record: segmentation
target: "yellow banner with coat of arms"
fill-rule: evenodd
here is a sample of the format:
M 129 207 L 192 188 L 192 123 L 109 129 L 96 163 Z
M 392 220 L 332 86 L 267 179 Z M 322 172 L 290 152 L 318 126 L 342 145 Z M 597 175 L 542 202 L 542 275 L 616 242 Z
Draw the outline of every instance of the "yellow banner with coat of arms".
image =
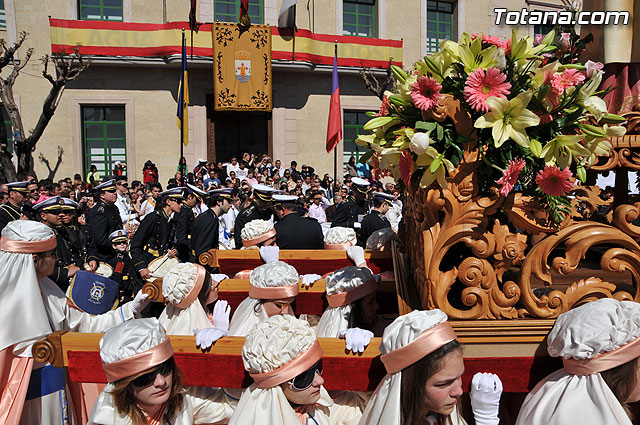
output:
M 215 110 L 256 111 L 272 111 L 271 28 L 264 25 L 253 25 L 246 29 L 241 28 L 238 24 L 226 23 L 215 23 L 212 30 L 213 52 L 213 72 L 215 101 L 214 106 Z

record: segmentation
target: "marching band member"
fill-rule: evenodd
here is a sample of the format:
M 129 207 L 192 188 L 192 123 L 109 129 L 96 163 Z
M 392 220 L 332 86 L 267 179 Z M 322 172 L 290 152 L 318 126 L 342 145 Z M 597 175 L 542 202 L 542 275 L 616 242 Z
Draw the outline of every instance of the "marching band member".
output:
M 129 252 L 127 232 L 123 229 L 119 229 L 108 236 L 116 254 L 106 262 L 111 268 L 112 272 L 111 276 L 106 276 L 119 284 L 119 296 L 120 302 L 125 302 L 131 300 L 136 293 L 141 289 L 144 283 L 135 270 L 133 266 L 133 261 Z
M 106 262 L 115 253 L 108 236 L 115 231 L 123 228 L 123 224 L 119 214 L 118 208 L 114 204 L 117 198 L 116 191 L 115 179 L 111 179 L 94 187 L 97 194 L 96 204 L 89 211 L 87 215 L 86 221 L 89 231 L 92 256 L 89 261 L 92 265 L 92 270 L 96 270 L 98 261 Z M 90 262 L 95 260 L 95 264 Z
M 199 262 L 200 255 L 210 250 L 219 248 L 219 217 L 226 213 L 230 209 L 232 198 L 232 189 L 227 188 L 221 189 L 214 189 L 207 192 L 207 202 L 209 209 L 198 216 L 194 221 L 191 230 L 191 262 Z
M 60 330 L 83 332 L 103 332 L 119 323 L 131 319 L 148 304 L 147 295 L 138 292 L 134 300 L 104 314 L 93 316 L 70 307 L 66 296 L 47 276 L 51 275 L 55 264 L 57 243 L 54 231 L 41 223 L 19 220 L 7 224 L 0 239 L 0 275 L 4 276 L 0 283 L 0 297 L 4 303 L 2 314 L 4 323 L 15 323 L 20 325 L 0 327 L 0 358 L 1 400 L 0 423 L 32 425 L 60 425 L 74 422 L 74 404 L 67 394 L 66 370 L 41 363 L 34 363 L 31 351 L 33 343 L 51 333 Z
M 191 254 L 191 227 L 196 217 L 194 213 L 195 206 L 201 203 L 204 196 L 206 196 L 206 192 L 188 183 L 185 188 L 185 197 L 180 211 L 175 215 L 176 229 L 176 242 L 178 251 L 178 255 L 181 262 L 189 262 Z
M 444 312 L 436 309 L 428 311 L 415 311 L 399 317 L 390 325 L 384 331 L 380 348 L 382 354 L 381 358 L 387 373 L 374 392 L 358 425 L 398 425 L 402 424 L 449 425 L 462 425 L 466 423 L 459 412 L 459 398 L 462 394 L 461 377 L 464 371 L 462 350 L 455 333 Z M 477 373 L 473 378 L 471 397 L 474 416 L 478 425 L 495 425 L 499 424 L 498 411 L 502 385 L 498 377 L 494 375 Z
M 239 249 L 243 246 L 242 243 L 241 234 L 242 230 L 247 223 L 253 220 L 258 219 L 267 220 L 273 222 L 274 218 L 272 211 L 272 197 L 274 189 L 268 186 L 260 184 L 256 184 L 252 186 L 253 194 L 251 205 L 240 211 L 236 219 L 234 229 L 235 249 Z
M 373 192 L 373 210 L 362 219 L 360 233 L 358 239 L 358 245 L 364 248 L 368 239 L 375 231 L 386 228 L 391 228 L 391 224 L 385 215 L 388 211 L 395 196 L 381 192 Z
M 544 378 L 527 396 L 519 412 L 516 425 L 555 425 L 571 423 L 586 425 L 607 424 L 632 425 L 628 403 L 640 401 L 639 349 L 640 345 L 640 304 L 629 301 L 618 301 L 614 299 L 600 299 L 580 306 L 560 315 L 547 338 L 548 352 L 553 357 L 562 357 L 565 367 Z
M 8 201 L 4 204 L 0 205 L 0 231 L 11 221 L 20 219 L 23 213 L 22 208 L 29 194 L 29 182 L 25 181 L 26 182 L 18 182 L 6 183 L 7 190 L 9 197 Z
M 200 387 L 185 388 L 182 375 L 174 360 L 172 346 L 162 327 L 155 318 L 134 320 L 115 327 L 107 331 L 100 341 L 100 356 L 109 382 L 100 395 L 93 409 L 88 425 L 156 425 L 160 424 L 183 425 L 223 423 L 233 414 L 234 402 L 228 399 L 222 390 Z
M 244 366 L 254 381 L 244 392 L 228 425 L 262 424 L 267 425 L 329 425 L 330 408 L 334 403 L 323 386 L 322 371 L 322 350 L 313 331 L 306 322 L 291 316 L 274 316 L 259 324 L 247 334 L 242 353 Z
M 131 240 L 131 244 L 130 249 L 135 268 L 144 280 L 151 278 L 151 272 L 147 265 L 153 260 L 167 254 L 169 257 L 176 258 L 178 253 L 175 247 L 175 223 L 171 220 L 171 216 L 180 211 L 183 198 L 183 187 L 177 187 L 162 192 L 158 197 L 156 208 L 154 212 L 145 216 Z

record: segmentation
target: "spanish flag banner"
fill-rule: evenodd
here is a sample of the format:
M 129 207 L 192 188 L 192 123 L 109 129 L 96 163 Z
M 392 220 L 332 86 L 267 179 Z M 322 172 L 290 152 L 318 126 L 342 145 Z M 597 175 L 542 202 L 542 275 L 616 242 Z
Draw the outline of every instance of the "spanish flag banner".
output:
M 213 50 L 214 98 L 214 110 L 257 111 L 272 111 L 271 27 L 263 25 L 253 25 L 247 29 L 241 29 L 238 24 L 224 23 L 214 23 L 212 32 Z

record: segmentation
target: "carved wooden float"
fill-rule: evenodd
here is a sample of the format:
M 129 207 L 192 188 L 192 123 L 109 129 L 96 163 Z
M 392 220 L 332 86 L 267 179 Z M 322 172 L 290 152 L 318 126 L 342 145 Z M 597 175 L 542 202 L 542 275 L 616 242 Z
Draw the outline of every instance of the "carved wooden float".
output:
M 325 293 L 325 279 L 320 279 L 308 287 L 301 284 L 299 294 L 296 298 L 295 307 L 295 314 L 310 314 L 321 315 L 328 306 Z M 248 295 L 249 288 L 250 284 L 248 279 L 224 279 L 219 286 L 219 299 L 227 300 L 233 311 Z M 391 280 L 381 280 L 379 284 L 378 292 L 384 295 L 378 297 L 378 302 L 380 305 L 380 313 L 397 313 L 398 311 L 395 282 Z M 152 299 L 159 302 L 165 302 L 162 293 L 162 279 L 157 279 L 152 282 L 148 282 L 143 286 L 142 291 L 149 294 Z
M 355 265 L 347 256 L 346 251 L 332 250 L 280 250 L 279 259 L 291 265 L 301 274 L 308 274 L 313 273 L 323 275 L 345 267 Z M 200 255 L 199 260 L 200 264 L 207 265 L 211 267 L 219 267 L 220 272 L 232 276 L 240 271 L 253 269 L 263 264 L 258 250 L 219 250 L 213 249 Z M 365 251 L 365 258 L 368 266 L 375 274 L 394 270 L 391 251 Z

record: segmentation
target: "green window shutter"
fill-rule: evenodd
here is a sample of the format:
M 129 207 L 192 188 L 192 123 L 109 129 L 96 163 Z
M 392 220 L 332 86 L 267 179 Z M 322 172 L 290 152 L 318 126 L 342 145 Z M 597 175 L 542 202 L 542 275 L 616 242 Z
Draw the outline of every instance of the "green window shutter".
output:
M 343 35 L 349 35 L 374 38 L 376 37 L 376 7 L 375 0 L 343 0 Z
M 117 21 L 123 21 L 123 0 L 78 0 L 78 13 L 79 19 L 84 20 Z
M 214 0 L 214 20 L 222 22 L 238 22 L 240 10 L 240 0 Z M 263 24 L 264 22 L 263 9 L 264 11 L 263 0 L 249 0 L 249 14 L 252 24 Z
M 343 128 L 344 134 L 343 157 L 343 166 L 345 166 L 351 156 L 356 157 L 356 163 L 367 150 L 368 149 L 360 147 L 354 142 L 360 134 L 368 134 L 368 132 L 363 130 L 363 125 L 371 118 L 367 116 L 365 111 L 344 111 L 344 119 Z
M 82 107 L 82 117 L 83 123 L 82 128 L 83 150 L 85 174 L 90 170 L 91 165 L 95 165 L 101 176 L 110 176 L 116 161 L 126 163 L 126 136 L 125 107 L 120 105 L 88 105 Z
M 431 53 L 439 51 L 439 45 L 441 40 L 453 40 L 454 15 L 455 3 L 451 2 L 427 0 L 427 52 Z

